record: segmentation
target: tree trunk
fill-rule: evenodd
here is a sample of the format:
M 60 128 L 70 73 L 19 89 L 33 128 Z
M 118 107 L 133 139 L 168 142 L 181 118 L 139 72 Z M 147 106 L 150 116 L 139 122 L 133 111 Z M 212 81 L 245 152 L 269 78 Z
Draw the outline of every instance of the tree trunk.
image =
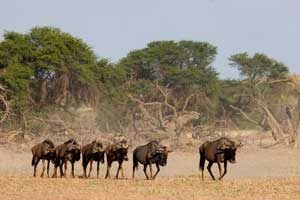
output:
M 295 132 L 295 139 L 294 148 L 297 148 L 299 146 L 300 134 L 300 111 L 299 113 L 299 117 L 297 125 Z
M 48 95 L 47 84 L 47 80 L 43 80 L 41 85 L 40 92 L 41 96 L 40 99 L 40 104 L 44 104 L 46 101 L 46 99 Z
M 266 106 L 262 105 L 264 111 L 265 111 L 267 119 L 268 125 L 270 126 L 272 133 L 272 135 L 275 141 L 281 141 L 284 137 L 285 134 L 284 133 L 281 127 L 281 126 L 271 112 Z

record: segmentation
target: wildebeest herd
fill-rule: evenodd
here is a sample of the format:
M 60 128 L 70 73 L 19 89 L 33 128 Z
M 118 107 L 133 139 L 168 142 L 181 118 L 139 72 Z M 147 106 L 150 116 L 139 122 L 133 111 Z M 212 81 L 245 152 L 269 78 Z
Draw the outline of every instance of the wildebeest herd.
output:
M 118 180 L 120 171 L 123 179 L 124 175 L 122 165 L 124 161 L 128 161 L 128 157 L 127 155 L 129 146 L 127 140 L 123 139 L 115 142 L 105 147 L 100 140 L 95 140 L 86 145 L 82 146 L 75 140 L 71 139 L 59 145 L 55 146 L 51 140 L 47 139 L 32 147 L 32 165 L 34 168 L 33 176 L 36 177 L 36 170 L 40 161 L 42 161 L 43 167 L 41 175 L 43 178 L 45 170 L 45 161 L 47 161 L 47 176 L 50 177 L 49 172 L 50 163 L 53 163 L 54 167 L 53 178 L 57 178 L 57 169 L 59 166 L 60 177 L 66 177 L 68 161 L 71 163 L 71 176 L 75 178 L 74 167 L 75 162 L 79 161 L 82 155 L 83 178 L 89 178 L 91 175 L 92 168 L 94 160 L 97 164 L 97 179 L 99 176 L 100 161 L 103 165 L 106 157 L 107 169 L 105 179 L 110 178 L 110 169 L 114 161 L 118 162 L 118 168 L 115 176 Z M 227 171 L 227 162 L 235 163 L 236 150 L 243 145 L 241 143 L 225 137 L 223 137 L 217 140 L 204 142 L 199 148 L 200 159 L 199 166 L 201 173 L 202 181 L 203 179 L 203 173 L 206 159 L 208 163 L 207 169 L 213 180 L 216 180 L 211 170 L 213 163 L 217 163 L 220 175 L 219 180 L 223 178 Z M 139 163 L 143 165 L 143 170 L 147 180 L 151 179 L 155 179 L 160 170 L 160 166 L 166 166 L 167 163 L 168 153 L 172 152 L 169 148 L 156 141 L 152 141 L 146 144 L 136 147 L 133 151 L 133 155 L 132 160 L 133 164 L 132 169 L 132 178 L 133 180 Z M 153 176 L 152 165 L 153 163 L 156 167 L 156 171 Z M 221 163 L 224 163 L 224 171 L 222 175 Z M 150 176 L 147 172 L 148 165 L 150 170 Z M 87 176 L 87 168 L 89 164 L 89 171 Z

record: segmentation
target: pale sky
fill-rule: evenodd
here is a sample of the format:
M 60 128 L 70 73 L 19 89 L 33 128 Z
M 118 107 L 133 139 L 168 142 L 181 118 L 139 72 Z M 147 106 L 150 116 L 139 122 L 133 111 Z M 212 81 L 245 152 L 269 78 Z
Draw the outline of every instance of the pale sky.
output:
M 267 55 L 285 63 L 293 73 L 300 73 L 300 0 L 117 0 L 48 0 L 0 0 L 0 33 L 3 34 L 5 30 L 21 32 L 27 32 L 34 26 L 54 26 L 81 38 L 91 46 L 99 57 L 108 58 L 114 62 L 125 56 L 130 50 L 144 48 L 148 42 L 159 40 L 183 40 L 206 41 L 218 47 L 218 54 L 214 66 L 223 78 L 238 78 L 238 73 L 228 65 L 228 57 L 233 54 L 246 51 L 250 53 L 259 52 Z

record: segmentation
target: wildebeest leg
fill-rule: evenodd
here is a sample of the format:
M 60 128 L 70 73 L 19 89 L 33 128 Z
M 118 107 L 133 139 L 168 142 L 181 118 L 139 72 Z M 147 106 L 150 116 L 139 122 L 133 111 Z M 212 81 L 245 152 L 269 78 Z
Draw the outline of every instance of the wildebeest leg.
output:
M 108 162 L 107 165 L 107 170 L 106 174 L 105 179 L 110 178 L 110 174 L 111 162 Z
M 35 159 L 34 168 L 34 172 L 33 176 L 36 177 L 36 169 L 40 160 L 41 159 L 37 158 Z
M 47 176 L 49 179 L 49 172 L 50 164 L 50 160 L 48 160 L 47 163 Z
M 65 161 L 61 161 L 60 166 L 59 164 L 60 172 L 60 177 L 62 178 L 64 175 L 63 169 L 63 165 L 66 164 Z
M 153 176 L 152 169 L 152 165 L 153 164 L 149 163 L 150 173 L 150 177 L 152 180 Z
M 65 172 L 64 170 L 64 176 L 67 177 L 67 160 L 64 160 L 63 164 L 64 162 L 64 168 Z
M 219 180 L 223 180 L 222 179 L 225 175 L 227 172 L 227 160 L 224 160 L 224 172 L 222 176 L 220 176 Z
M 57 168 L 60 164 L 59 165 L 60 161 L 59 159 L 55 159 L 54 166 L 54 171 L 52 177 L 53 178 L 57 178 Z
M 208 170 L 213 180 L 215 180 L 215 178 L 212 173 L 211 170 L 211 168 L 213 164 L 213 162 L 209 162 L 208 167 L 207 165 L 207 170 Z
M 156 165 L 157 170 L 153 177 L 153 181 L 155 179 L 160 170 L 159 164 L 157 162 Z
M 88 177 L 89 179 L 92 169 L 93 160 L 90 160 L 90 167 Z
M 124 178 L 124 173 L 122 165 L 120 171 L 121 169 L 121 173 L 123 180 Z
M 99 178 L 99 169 L 100 161 L 97 161 L 97 178 Z
M 147 180 L 149 180 L 149 178 L 147 172 L 147 163 L 146 165 L 145 163 L 144 168 L 143 170 Z
M 44 175 L 45 167 L 45 161 L 46 160 L 42 159 L 42 163 L 43 167 L 42 172 L 40 176 L 41 177 L 45 176 Z
M 55 164 L 54 168 L 54 172 L 53 173 L 52 178 L 56 178 L 57 176 L 57 166 Z
M 132 179 L 134 179 L 135 173 L 135 166 L 133 166 Z
M 222 173 L 221 163 L 219 162 L 217 162 L 220 176 L 221 179 Z
M 84 178 L 87 178 L 86 170 L 87 166 L 87 162 L 83 161 L 83 174 Z
M 71 168 L 72 172 L 71 171 L 72 174 L 73 179 L 75 177 L 74 170 L 74 162 L 75 161 L 71 162 L 71 166 L 72 170 Z
M 116 174 L 116 179 L 118 179 L 119 172 L 121 169 L 122 173 L 122 176 L 123 176 L 124 176 L 122 166 L 123 160 L 119 161 L 117 162 L 119 162 L 119 166 Z M 123 178 L 124 178 L 124 177 L 121 177 Z
M 134 179 L 135 173 L 135 171 L 138 167 L 138 162 L 135 154 L 133 154 L 133 160 L 132 158 L 133 162 L 133 166 L 132 164 L 133 167 L 132 170 L 133 168 L 132 179 Z

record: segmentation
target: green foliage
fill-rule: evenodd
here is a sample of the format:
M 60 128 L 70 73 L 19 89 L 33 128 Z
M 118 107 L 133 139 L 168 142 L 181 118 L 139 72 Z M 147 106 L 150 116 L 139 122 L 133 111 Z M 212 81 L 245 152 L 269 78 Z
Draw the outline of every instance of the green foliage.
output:
M 241 54 L 236 54 L 231 56 L 229 60 L 231 61 L 231 65 L 239 70 L 240 74 L 251 80 L 255 80 L 256 78 L 267 77 L 272 78 L 276 78 L 284 76 L 288 73 L 288 69 L 284 64 L 266 56 L 267 55 L 257 53 L 252 57 L 251 57 L 246 53 L 239 53 Z
M 170 41 L 156 41 L 148 44 L 146 48 L 140 50 L 136 50 L 129 53 L 126 57 L 121 60 L 119 64 L 123 66 L 127 71 L 129 76 L 133 77 L 135 79 L 140 79 L 155 80 L 164 78 L 164 74 L 162 72 L 164 67 L 175 67 L 181 69 L 186 69 L 190 67 L 198 68 L 204 70 L 210 69 L 210 66 L 215 57 L 216 53 L 216 47 L 204 42 L 182 41 L 178 42 Z
M 30 82 L 30 89 L 34 92 L 30 99 L 39 101 L 39 95 L 52 95 L 46 97 L 49 103 L 55 103 L 60 97 L 61 93 L 68 93 L 75 97 L 79 95 L 76 89 L 83 87 L 87 88 L 92 85 L 96 85 L 96 77 L 94 72 L 97 67 L 96 56 L 90 47 L 80 39 L 76 38 L 71 35 L 56 28 L 48 27 L 35 27 L 28 33 L 23 34 L 12 32 L 5 32 L 4 39 L 0 44 L 0 71 L 1 77 L 0 81 L 16 92 L 13 96 L 20 96 L 18 92 L 24 93 L 24 89 L 28 87 Z M 47 81 L 46 87 L 42 88 L 42 84 Z M 30 95 L 28 91 L 25 94 L 21 96 Z M 43 90 L 44 94 L 40 94 L 40 90 Z M 88 95 L 81 92 L 81 95 Z
M 66 73 L 78 76 L 78 80 L 82 82 L 90 82 L 94 80 L 92 69 L 96 62 L 96 57 L 91 48 L 85 43 L 80 39 L 76 38 L 69 34 L 63 32 L 56 28 L 46 27 L 34 27 L 29 34 L 31 40 L 31 44 L 35 50 L 34 54 L 35 56 L 36 78 L 43 78 L 51 76 L 51 73 Z
M 19 92 L 23 90 L 26 90 L 29 84 L 30 80 L 33 75 L 33 68 L 29 67 L 19 64 L 12 64 L 5 68 L 4 72 L 0 79 L 1 80 L 6 83 L 9 87 L 11 89 L 15 92 Z
M 206 92 L 208 94 L 212 94 L 217 92 L 218 88 L 218 82 L 217 73 L 211 68 L 209 68 L 205 70 L 201 68 L 194 67 L 190 67 L 186 69 L 182 69 L 178 67 L 168 67 L 164 68 L 164 78 L 162 81 L 164 84 L 174 88 L 179 89 L 186 91 L 191 91 L 202 90 Z
M 116 87 L 122 85 L 126 80 L 126 73 L 125 69 L 117 65 L 112 64 L 107 61 L 106 59 L 102 59 L 97 62 L 97 67 L 96 67 L 94 72 L 95 74 L 95 78 L 99 81 L 107 85 Z
M 127 89 L 128 91 L 129 92 L 133 94 L 140 95 L 145 95 L 151 91 L 153 89 L 154 85 L 151 81 L 147 80 L 141 80 L 143 79 L 139 80 L 138 80 L 130 84 Z
M 247 92 L 247 87 L 244 86 L 246 85 L 241 82 L 243 81 L 237 80 L 223 80 L 221 81 L 220 82 L 220 90 L 222 91 L 222 95 L 221 93 L 220 97 L 223 101 L 224 99 L 224 104 L 226 101 L 226 105 L 232 105 L 236 103 L 239 99 L 241 96 L 246 96 Z
M 22 64 L 12 64 L 5 68 L 5 69 L 2 76 L 0 78 L 0 82 L 1 82 L 8 86 L 10 90 L 12 95 L 11 94 L 12 105 L 16 108 L 20 109 L 27 106 L 28 102 L 27 103 L 27 98 L 29 90 L 29 85 L 31 81 L 31 77 L 33 77 L 33 69 L 29 67 L 21 65 Z
M 4 34 L 4 38 L 2 42 L 1 40 L 0 47 L 0 69 L 8 66 L 14 64 L 24 64 L 22 65 L 30 64 L 33 59 L 33 54 L 32 47 L 30 44 L 30 38 L 26 35 L 14 32 L 7 32 Z
M 145 102 L 164 102 L 164 97 L 155 86 L 156 82 L 168 95 L 168 102 L 173 105 L 179 112 L 183 109 L 201 112 L 201 118 L 193 121 L 196 125 L 206 123 L 220 117 L 226 112 L 231 112 L 230 105 L 242 106 L 249 105 L 249 96 L 257 97 L 262 95 L 272 103 L 279 98 L 274 98 L 287 91 L 278 92 L 277 88 L 261 83 L 261 80 L 281 78 L 288 73 L 288 69 L 284 64 L 262 54 L 255 54 L 251 57 L 246 53 L 237 54 L 230 57 L 231 65 L 239 70 L 245 80 L 219 80 L 218 75 L 212 65 L 217 53 L 217 48 L 206 42 L 184 41 L 155 41 L 148 44 L 146 48 L 132 51 L 117 63 L 111 63 L 106 59 L 98 59 L 90 46 L 80 39 L 53 27 L 34 27 L 27 33 L 6 32 L 0 44 L 0 84 L 7 88 L 7 97 L 17 119 L 22 120 L 24 112 L 43 118 L 49 113 L 66 112 L 83 103 L 93 107 L 97 112 L 97 124 L 103 128 L 110 124 L 111 128 L 120 128 L 120 123 L 127 125 L 131 124 L 132 114 L 136 104 L 127 98 L 127 94 L 129 93 Z M 31 129 L 38 133 L 42 129 L 43 123 Z M 163 106 L 161 112 L 166 113 L 170 112 L 170 108 Z M 14 120 L 16 124 L 20 124 L 18 120 Z M 191 98 L 187 102 L 187 96 Z

